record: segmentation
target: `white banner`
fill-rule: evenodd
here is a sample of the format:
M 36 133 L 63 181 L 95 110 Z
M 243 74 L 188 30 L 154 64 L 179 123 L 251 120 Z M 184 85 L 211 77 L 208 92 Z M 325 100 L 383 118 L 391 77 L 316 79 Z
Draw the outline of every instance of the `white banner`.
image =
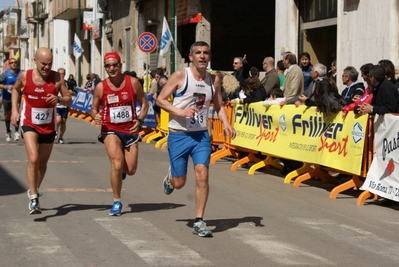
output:
M 360 190 L 367 190 L 372 193 L 379 195 L 379 196 L 399 202 L 399 173 L 398 169 L 399 159 L 399 151 L 395 151 L 399 148 L 399 116 L 388 114 L 381 116 L 376 115 L 374 119 L 374 132 L 375 154 L 369 171 L 368 171 L 366 180 Z
M 165 56 L 165 55 L 169 50 L 170 46 L 173 41 L 173 38 L 170 30 L 166 19 L 164 15 L 163 22 L 163 24 L 161 40 L 160 52 L 160 56 Z
M 81 42 L 79 38 L 75 32 L 74 38 L 73 49 L 73 53 L 76 58 L 79 58 L 81 55 L 83 51 L 81 44 Z

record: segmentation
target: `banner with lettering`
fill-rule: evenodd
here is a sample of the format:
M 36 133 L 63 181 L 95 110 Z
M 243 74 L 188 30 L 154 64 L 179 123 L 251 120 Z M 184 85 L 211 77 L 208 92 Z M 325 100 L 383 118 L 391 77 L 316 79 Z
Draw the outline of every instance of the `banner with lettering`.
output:
M 352 112 L 348 113 L 344 120 L 341 112 L 336 114 L 327 120 L 324 120 L 322 114 L 316 111 L 315 107 L 288 105 L 281 107 L 278 105 L 273 105 L 269 107 L 263 107 L 262 103 L 258 102 L 245 106 L 237 104 L 234 108 L 234 127 L 237 133 L 237 137 L 232 142 L 234 145 L 262 152 L 279 157 L 315 164 L 318 164 L 341 170 L 349 173 L 360 174 L 363 154 L 363 150 L 366 133 L 368 116 L 357 116 Z
M 158 124 L 156 117 L 156 114 L 153 108 L 154 103 L 155 105 L 155 100 L 153 99 L 153 95 L 149 94 L 147 94 L 146 97 L 149 105 L 147 114 L 143 121 L 142 127 L 147 128 L 145 127 L 151 128 L 155 128 Z M 136 111 L 137 117 L 139 117 L 141 110 L 141 106 L 139 102 L 136 102 Z
M 75 88 L 76 92 L 76 95 L 72 102 L 71 106 L 69 106 L 73 109 L 75 109 L 90 114 L 90 111 L 92 103 L 93 95 L 93 91 L 86 91 L 80 88 Z
M 399 147 L 399 116 L 390 114 L 386 114 L 382 116 L 377 115 L 374 119 L 374 130 L 375 152 L 371 166 L 367 174 L 366 180 L 360 190 L 367 190 L 380 196 L 389 199 L 399 202 L 399 173 L 397 167 L 399 163 L 399 154 L 397 150 Z

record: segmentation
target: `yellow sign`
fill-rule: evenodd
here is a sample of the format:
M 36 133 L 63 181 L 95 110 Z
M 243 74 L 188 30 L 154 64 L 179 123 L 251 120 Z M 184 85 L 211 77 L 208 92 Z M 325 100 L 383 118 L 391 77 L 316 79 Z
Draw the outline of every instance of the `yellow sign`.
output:
M 341 170 L 349 173 L 360 174 L 363 155 L 363 150 L 366 133 L 368 116 L 357 116 L 352 112 L 348 113 L 344 121 L 341 112 L 324 121 L 322 114 L 316 111 L 315 107 L 288 105 L 281 107 L 278 105 L 273 105 L 269 107 L 263 107 L 261 102 L 251 104 L 246 108 L 242 105 L 235 105 L 233 119 L 237 137 L 231 142 L 237 146 L 247 148 L 278 157 L 290 159 L 313 164 L 318 164 Z

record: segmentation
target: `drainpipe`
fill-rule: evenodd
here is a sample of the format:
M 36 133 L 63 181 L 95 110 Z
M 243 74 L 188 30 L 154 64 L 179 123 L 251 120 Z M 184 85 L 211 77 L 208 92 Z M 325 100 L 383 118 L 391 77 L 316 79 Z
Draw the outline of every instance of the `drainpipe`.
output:
M 81 20 L 81 0 L 78 0 L 78 20 L 77 33 L 79 40 L 81 37 L 81 29 L 82 25 Z M 77 74 L 78 81 L 77 81 L 79 86 L 80 86 L 82 81 L 81 76 L 81 61 L 82 55 L 77 59 L 78 71 L 78 76 Z
M 171 43 L 170 64 L 170 74 L 172 74 L 175 70 L 175 45 L 174 45 L 176 41 L 175 30 L 175 0 L 171 0 L 170 8 L 171 22 L 171 34 L 173 38 L 174 42 Z

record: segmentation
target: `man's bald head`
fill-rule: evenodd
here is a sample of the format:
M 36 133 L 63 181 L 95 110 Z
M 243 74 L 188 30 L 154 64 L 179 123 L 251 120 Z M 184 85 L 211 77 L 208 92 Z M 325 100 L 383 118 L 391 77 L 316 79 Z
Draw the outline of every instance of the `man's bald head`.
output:
M 51 58 L 52 61 L 52 53 L 49 48 L 43 47 L 42 47 L 38 49 L 35 54 L 35 58 L 38 59 L 44 58 L 46 59 Z
M 36 66 L 38 71 L 42 77 L 47 77 L 51 71 L 53 58 L 52 52 L 47 48 L 43 47 L 42 47 L 36 51 L 34 59 Z

